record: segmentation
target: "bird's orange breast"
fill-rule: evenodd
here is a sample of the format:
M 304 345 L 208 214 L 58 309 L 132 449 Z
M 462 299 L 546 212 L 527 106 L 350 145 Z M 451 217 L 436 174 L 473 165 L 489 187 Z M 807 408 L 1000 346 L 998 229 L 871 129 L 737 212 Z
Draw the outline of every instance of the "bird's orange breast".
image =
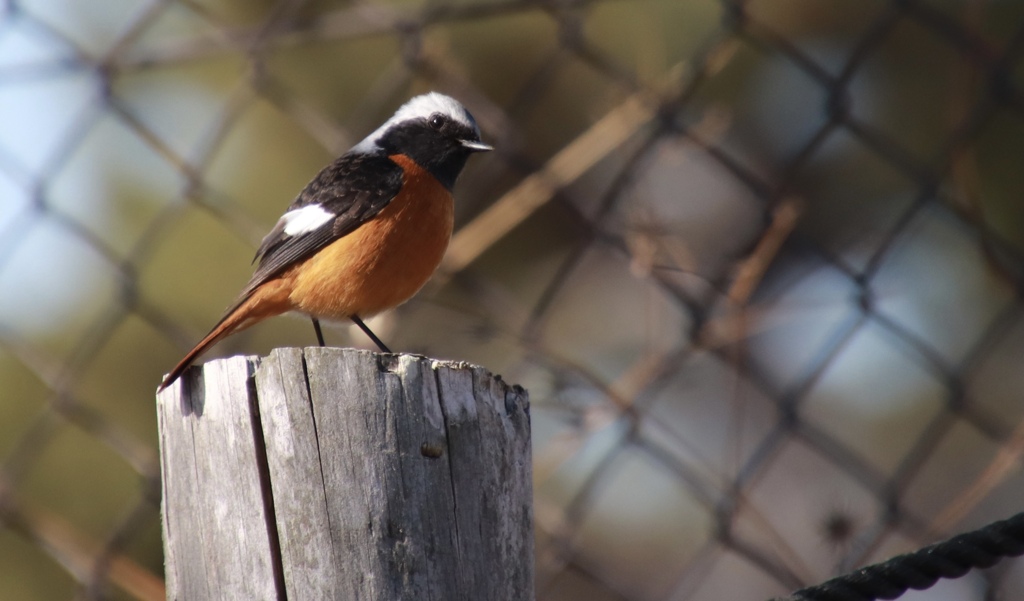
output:
M 379 214 L 347 235 L 334 242 L 285 275 L 294 279 L 290 299 L 295 309 L 313 316 L 330 319 L 340 319 L 352 316 L 367 317 L 396 306 L 408 300 L 427 282 L 440 263 L 452 235 L 454 211 L 452 194 L 430 174 L 404 155 L 392 155 L 391 159 L 404 169 L 404 179 L 401 191 Z

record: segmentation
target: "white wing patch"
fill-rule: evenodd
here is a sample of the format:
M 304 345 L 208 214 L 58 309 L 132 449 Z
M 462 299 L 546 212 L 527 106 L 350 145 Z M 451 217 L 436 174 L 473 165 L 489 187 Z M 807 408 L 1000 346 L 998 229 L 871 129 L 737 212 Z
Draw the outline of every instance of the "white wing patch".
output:
M 310 232 L 315 230 L 335 217 L 336 216 L 317 204 L 312 204 L 285 213 L 281 218 L 284 234 L 288 236 L 294 236 Z

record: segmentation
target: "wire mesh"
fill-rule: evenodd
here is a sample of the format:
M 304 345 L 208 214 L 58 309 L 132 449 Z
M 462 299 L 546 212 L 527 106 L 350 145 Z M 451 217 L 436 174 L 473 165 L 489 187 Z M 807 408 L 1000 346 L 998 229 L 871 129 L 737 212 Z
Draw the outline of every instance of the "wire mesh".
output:
M 457 186 L 457 230 L 441 272 L 418 298 L 371 324 L 394 349 L 480 363 L 531 390 L 534 422 L 538 600 L 671 600 L 764 599 L 1021 511 L 1024 390 L 1024 177 L 1024 104 L 1020 89 L 1024 4 L 993 0 L 751 1 L 598 0 L 246 1 L 240 0 L 8 0 L 0 5 L 0 561 L 0 599 L 152 599 L 163 598 L 153 391 L 161 376 L 206 330 L 250 275 L 246 266 L 263 234 L 313 173 L 372 129 L 409 95 L 434 88 L 453 94 L 471 108 L 496 152 L 474 159 Z M 1013 598 L 1024 585 L 1021 563 L 1010 561 L 909 597 L 932 600 Z M 279 318 L 225 341 L 212 354 L 265 353 L 275 346 L 313 344 L 309 325 Z M 369 346 L 356 330 L 328 331 L 328 343 Z

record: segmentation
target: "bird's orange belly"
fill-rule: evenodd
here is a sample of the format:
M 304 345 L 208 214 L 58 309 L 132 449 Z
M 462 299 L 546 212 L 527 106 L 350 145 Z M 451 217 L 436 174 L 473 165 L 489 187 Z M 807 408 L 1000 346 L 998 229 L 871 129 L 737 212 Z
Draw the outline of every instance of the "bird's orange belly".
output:
M 288 275 L 294 278 L 290 298 L 295 309 L 316 317 L 328 319 L 342 319 L 351 316 L 368 317 L 406 302 L 427 282 L 440 263 L 452 235 L 454 211 L 452 195 L 433 176 L 402 155 L 390 157 L 405 168 L 405 180 L 401 192 L 374 218 L 317 253 Z

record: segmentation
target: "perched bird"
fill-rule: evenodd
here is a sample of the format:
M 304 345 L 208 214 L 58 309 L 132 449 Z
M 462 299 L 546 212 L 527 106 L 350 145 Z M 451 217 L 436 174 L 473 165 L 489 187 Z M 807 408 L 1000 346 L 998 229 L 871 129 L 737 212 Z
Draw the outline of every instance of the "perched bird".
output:
M 453 231 L 453 187 L 470 154 L 493 149 L 481 141 L 479 128 L 471 114 L 455 99 L 435 92 L 412 98 L 380 127 L 324 169 L 303 189 L 259 246 L 254 262 L 259 261 L 251 279 L 214 328 L 165 376 L 158 391 L 172 384 L 199 355 L 227 336 L 270 317 L 292 311 L 311 316 L 321 342 L 318 319 L 352 319 L 384 350 L 388 350 L 365 326 L 361 320 L 407 301 L 425 284 L 440 263 Z

